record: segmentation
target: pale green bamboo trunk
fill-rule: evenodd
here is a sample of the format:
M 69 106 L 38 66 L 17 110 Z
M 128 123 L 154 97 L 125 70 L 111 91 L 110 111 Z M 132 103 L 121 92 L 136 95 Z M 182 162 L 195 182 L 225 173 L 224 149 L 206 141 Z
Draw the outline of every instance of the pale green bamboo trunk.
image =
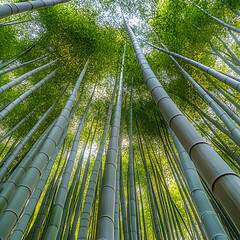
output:
M 237 144 L 238 144 L 238 140 L 233 137 L 230 132 L 226 129 L 217 121 L 203 112 L 203 111 L 200 110 L 202 109 L 196 108 L 197 112 L 199 113 L 201 117 L 206 119 L 212 124 L 219 130 L 225 134 L 227 136 L 233 141 Z
M 126 44 L 125 44 L 123 53 L 121 70 L 119 83 L 118 94 L 117 100 L 114 112 L 113 123 L 112 122 L 111 132 L 108 149 L 106 159 L 103 178 L 102 183 L 101 191 L 99 199 L 99 207 L 98 218 L 96 239 L 100 239 L 102 238 L 108 240 L 114 240 L 114 211 L 115 197 L 116 175 L 116 162 L 119 132 L 120 125 L 121 111 L 122 98 L 123 80 L 123 72 L 125 52 Z
M 234 100 L 224 91 L 214 83 L 213 84 L 214 86 L 226 99 L 239 110 L 240 110 L 240 105 Z
M 234 33 L 230 30 L 229 31 L 230 33 L 236 43 L 240 46 L 240 42 Z
M 12 154 L 8 157 L 5 163 L 1 169 L 0 172 L 0 180 L 2 180 L 5 176 L 10 167 L 12 167 L 13 162 L 14 162 L 17 157 L 17 156 L 29 140 L 38 129 L 48 116 L 50 115 L 56 104 L 55 102 L 39 120 L 28 133 L 25 137 L 18 145 L 14 150 Z M 15 164 L 16 166 L 16 163 Z
M 55 163 L 55 159 L 56 159 L 65 139 L 65 137 L 67 133 L 69 125 L 68 126 L 64 131 L 64 132 L 58 145 L 46 168 L 44 169 L 44 173 L 28 203 L 28 204 L 15 229 L 10 239 L 14 240 L 18 239 L 22 239 L 22 238 L 26 233 L 26 231 L 32 216 L 36 208 L 36 206 L 41 195 L 43 188 L 44 188 L 47 181 L 53 165 Z M 81 96 L 80 96 L 69 117 L 69 123 L 76 110 L 81 100 Z M 61 158 L 61 156 L 59 161 L 60 163 Z M 54 175 L 56 176 L 57 171 Z
M 144 211 L 144 207 L 142 193 L 142 191 L 143 187 L 142 189 L 140 179 L 139 177 L 138 166 L 136 163 L 137 177 L 139 186 L 140 200 L 141 205 L 140 206 L 142 218 L 143 227 L 144 231 L 143 239 L 146 240 L 148 239 L 147 229 L 146 227 L 146 223 Z
M 130 239 L 133 240 L 137 240 L 137 224 L 136 205 L 135 186 L 135 182 L 134 165 L 134 161 L 132 137 L 132 106 L 133 102 L 132 95 L 132 90 L 131 88 L 130 107 L 130 113 L 129 132 L 129 157 L 128 176 L 128 187 L 129 185 L 128 194 L 129 214 L 129 224 L 130 228 L 129 229 Z
M 119 238 L 119 228 L 120 224 L 119 220 L 120 214 L 119 200 L 120 184 L 120 160 L 122 156 L 121 148 L 122 146 L 123 133 L 125 121 L 125 112 L 122 118 L 124 120 L 122 120 L 120 133 L 118 145 L 117 167 L 116 180 L 116 184 L 115 201 L 115 206 L 114 223 L 114 240 L 118 240 Z
M 204 122 L 214 135 L 216 138 L 221 144 L 229 156 L 231 156 L 239 165 L 240 167 L 240 159 L 238 155 L 232 150 L 228 147 L 228 146 L 223 140 L 216 132 L 212 126 L 208 123 L 206 119 L 203 118 Z M 213 137 L 204 130 L 203 129 L 204 134 L 214 143 L 215 142 L 217 142 Z M 198 127 L 200 128 L 199 124 Z
M 0 6 L 0 18 L 3 18 L 14 14 L 21 13 L 26 11 L 33 10 L 45 7 L 52 6 L 62 3 L 70 1 L 68 0 L 37 0 L 35 1 L 31 1 L 15 3 L 5 4 Z
M 57 238 L 57 236 L 61 222 L 64 206 L 66 200 L 68 187 L 69 186 L 70 178 L 72 174 L 74 164 L 76 156 L 79 143 L 82 130 L 88 113 L 95 90 L 95 87 L 94 89 L 87 106 L 85 110 L 84 114 L 79 124 L 75 137 L 71 151 L 70 155 L 67 161 L 66 167 L 63 174 L 60 186 L 59 187 L 56 198 L 53 205 L 52 210 L 51 216 L 49 221 L 47 230 L 44 239 L 49 240 L 47 239 L 52 239 L 52 240 Z
M 127 218 L 126 203 L 124 189 L 124 177 L 123 172 L 122 159 L 122 155 L 121 155 L 120 156 L 120 192 L 121 210 L 122 214 L 123 230 L 124 240 L 128 240 L 129 239 L 128 222 Z M 120 151 L 120 155 L 121 153 Z
M 82 167 L 82 163 L 84 158 L 85 152 L 89 137 L 91 133 L 91 129 L 90 128 L 89 134 L 84 147 L 79 158 L 77 163 L 77 167 L 70 189 L 69 189 L 63 212 L 63 216 L 61 220 L 61 223 L 58 234 L 57 239 L 62 239 L 64 240 L 68 238 L 69 234 L 70 225 L 72 221 L 72 218 L 75 212 L 76 204 L 78 196 L 78 189 L 80 182 L 80 178 Z
M 163 223 L 158 206 L 155 201 L 154 198 L 156 198 L 154 190 L 153 190 L 151 178 L 149 174 L 148 167 L 147 167 L 145 155 L 142 142 L 140 131 L 137 120 L 136 121 L 137 130 L 138 136 L 138 143 L 140 151 L 141 157 L 144 167 L 146 178 L 148 188 L 149 196 L 150 201 L 149 206 L 151 213 L 152 223 L 154 231 L 155 236 L 157 240 L 166 239 L 166 232 L 164 228 Z
M 92 149 L 92 147 L 96 132 L 97 128 L 97 126 L 96 125 L 92 140 L 88 156 L 84 171 L 84 174 L 82 179 L 81 186 L 79 191 L 78 198 L 76 202 L 76 207 L 74 213 L 74 219 L 72 224 L 70 233 L 68 238 L 74 240 L 75 240 L 75 233 L 77 228 L 77 224 L 79 219 L 79 215 L 82 207 L 82 202 L 84 194 L 85 187 L 87 179 L 89 166 L 91 157 Z
M 180 70 L 183 74 L 186 79 L 192 84 L 195 89 L 199 94 L 207 103 L 221 120 L 225 125 L 231 133 L 236 139 L 238 142 L 239 147 L 240 145 L 240 130 L 238 126 L 233 121 L 225 111 L 211 98 L 203 88 L 201 88 L 199 84 L 188 74 L 172 56 L 170 56 L 170 57 L 175 64 Z M 233 119 L 238 121 L 239 119 L 239 117 L 237 117 Z M 226 108 L 224 109 L 228 111 Z M 231 116 L 233 115 L 232 113 Z
M 217 98 L 214 94 L 210 92 L 202 86 L 199 84 L 204 91 L 221 107 L 234 121 L 238 124 L 239 127 L 240 125 L 240 117 L 225 104 Z
M 66 128 L 59 142 L 57 147 L 50 160 L 47 166 L 44 170 L 43 174 L 40 181 L 38 183 L 25 209 L 23 214 L 20 219 L 10 239 L 13 240 L 17 240 L 17 239 L 21 240 L 24 236 L 32 218 L 38 202 L 41 196 L 43 190 L 46 185 L 47 181 L 59 152 L 63 144 L 68 128 Z
M 214 46 L 210 41 L 210 45 L 213 50 L 220 59 L 232 70 L 239 75 L 240 75 L 240 70 L 237 68 L 226 59 Z
M 18 24 L 31 22 L 31 20 L 26 20 L 28 21 L 16 22 L 4 23 L 3 25 L 1 22 L 0 26 L 6 26 L 17 25 Z
M 27 170 L 33 159 L 39 151 L 42 145 L 50 131 L 53 124 L 40 136 L 40 137 L 29 151 L 26 156 L 22 159 L 18 166 L 7 179 L 4 183 L 1 189 L 0 198 L 0 211 L 2 212 L 11 199 L 17 187 L 23 178 Z
M 227 51 L 231 56 L 234 61 L 235 59 L 235 61 L 239 66 L 240 64 L 240 60 L 234 53 L 227 45 L 221 38 L 218 38 L 222 43 Z

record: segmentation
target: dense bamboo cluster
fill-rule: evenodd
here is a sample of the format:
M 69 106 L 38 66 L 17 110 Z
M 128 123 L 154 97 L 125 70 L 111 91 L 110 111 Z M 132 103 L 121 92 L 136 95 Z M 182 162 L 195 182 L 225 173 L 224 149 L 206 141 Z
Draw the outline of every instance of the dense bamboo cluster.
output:
M 1 125 L 0 146 L 0 240 L 41 239 L 80 239 L 134 240 L 141 239 L 212 239 L 240 239 L 240 157 L 238 151 L 233 150 L 240 147 L 240 103 L 232 92 L 240 92 L 240 59 L 221 37 L 216 37 L 227 52 L 222 53 L 212 42 L 208 42 L 213 54 L 227 66 L 232 74 L 222 72 L 192 59 L 169 50 L 157 35 L 159 46 L 146 41 L 143 42 L 157 50 L 159 58 L 164 54 L 168 56 L 173 64 L 207 107 L 209 115 L 195 103 L 178 95 L 199 115 L 196 119 L 180 109 L 167 91 L 167 84 L 162 84 L 147 60 L 127 18 L 122 15 L 124 32 L 125 39 L 120 44 L 121 60 L 117 60 L 113 68 L 106 75 L 101 72 L 91 79 L 97 68 L 95 58 L 100 56 L 87 53 L 77 63 L 78 78 L 64 65 L 71 57 L 65 48 L 58 56 L 51 48 L 37 56 L 31 55 L 39 43 L 35 42 L 30 48 L 0 63 L 0 74 L 4 82 L 0 88 L 0 96 L 9 97 L 8 92 L 15 98 L 4 104 L 4 98 L 0 99 L 0 121 Z M 0 18 L 14 14 L 67 2 L 63 0 L 37 0 L 25 2 L 0 5 Z M 140 99 L 133 68 L 128 65 L 130 61 L 135 61 L 148 90 L 156 107 L 151 108 L 135 103 Z M 229 29 L 228 36 L 240 46 L 240 39 L 234 32 L 240 33 L 239 28 L 220 20 L 200 7 L 194 6 L 199 10 L 222 26 Z M 191 76 L 182 64 L 188 64 L 200 71 L 214 88 L 214 92 L 202 85 L 196 76 Z M 51 82 L 58 84 L 66 67 L 68 76 L 75 78 L 74 83 L 65 78 L 61 86 L 52 87 Z M 11 128 L 3 129 L 16 117 L 17 123 Z M 16 19 L 4 22 L 0 27 L 11 26 Z M 28 109 L 30 99 L 36 102 L 35 108 Z M 20 120 L 16 116 L 25 109 L 27 113 Z M 235 14 L 239 15 L 239 11 L 225 3 Z M 31 125 L 30 131 L 23 131 L 26 123 Z M 144 125 L 145 121 L 150 121 L 151 125 Z M 101 83 L 102 77 L 107 83 Z

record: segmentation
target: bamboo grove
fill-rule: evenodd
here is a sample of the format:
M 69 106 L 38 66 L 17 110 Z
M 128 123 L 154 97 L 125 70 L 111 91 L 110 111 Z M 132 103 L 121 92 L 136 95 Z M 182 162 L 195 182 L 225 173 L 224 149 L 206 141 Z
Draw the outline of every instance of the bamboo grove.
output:
M 215 1 L 162 0 L 156 1 L 86 1 L 45 0 L 9 2 L 2 0 L 0 4 L 0 205 L 0 240 L 37 239 L 53 240 L 82 239 L 132 240 L 143 239 L 199 239 L 240 239 L 240 99 L 240 20 L 240 2 L 227 0 Z

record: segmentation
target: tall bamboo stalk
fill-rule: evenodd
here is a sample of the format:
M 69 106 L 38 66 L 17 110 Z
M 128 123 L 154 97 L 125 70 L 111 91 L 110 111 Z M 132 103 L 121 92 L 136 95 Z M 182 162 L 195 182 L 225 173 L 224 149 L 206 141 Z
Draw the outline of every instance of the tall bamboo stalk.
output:
M 102 182 L 102 186 L 99 201 L 99 207 L 97 229 L 97 235 L 96 233 L 97 239 L 104 238 L 108 240 L 112 240 L 114 237 L 114 210 L 115 198 L 116 176 L 116 161 L 118 142 L 120 124 L 121 112 L 122 97 L 123 79 L 123 73 L 124 61 L 126 44 L 125 42 L 124 48 L 119 84 L 117 101 L 115 107 L 113 121 L 111 129 L 111 133 L 109 143 L 106 159 L 103 178 Z
M 51 66 L 59 60 L 53 60 L 55 61 L 51 61 L 51 62 L 41 66 L 42 67 L 39 67 L 24 74 L 8 83 L 0 87 L 0 94 L 1 94 L 6 91 L 13 87 L 14 86 L 20 83 L 24 80 L 33 75 Z
M 232 70 L 239 75 L 240 75 L 240 70 L 231 63 L 230 64 L 229 60 L 224 57 L 217 49 L 218 48 L 214 48 L 216 47 L 210 42 L 210 45 L 213 50 L 220 59 Z
M 70 154 L 62 177 L 61 183 L 58 190 L 52 209 L 52 213 L 49 221 L 47 230 L 44 239 L 56 239 L 59 229 L 61 222 L 61 220 L 65 203 L 67 195 L 68 188 L 73 169 L 74 164 L 76 156 L 82 130 L 88 113 L 95 90 L 96 84 L 87 106 L 78 127 Z
M 31 1 L 15 3 L 5 4 L 0 6 L 0 18 L 3 18 L 14 14 L 21 13 L 26 11 L 33 10 L 45 7 L 52 6 L 62 3 L 70 1 L 68 0 L 38 0 L 36 1 Z
M 23 148 L 25 145 L 33 135 L 38 129 L 48 116 L 50 115 L 56 104 L 56 101 L 46 112 L 33 127 L 28 133 L 25 137 L 17 146 L 14 150 L 12 154 L 7 158 L 6 162 L 3 166 L 0 171 L 0 181 L 4 177 L 11 166 L 12 164 L 15 160 L 17 156 Z
M 21 64 L 11 66 L 8 68 L 0 71 L 0 75 L 2 75 L 6 73 L 10 72 L 17 69 L 32 63 L 35 62 L 36 62 L 50 55 L 51 54 L 46 54 L 42 56 L 32 60 L 25 62 Z
M 240 33 L 240 28 L 238 28 L 223 21 L 215 17 L 207 12 L 197 5 L 195 5 L 195 6 L 207 15 L 222 25 L 233 31 Z
M 15 56 L 9 60 L 1 64 L 0 65 L 0 69 L 1 69 L 7 66 L 11 63 L 15 61 L 19 58 L 26 54 L 30 51 L 35 47 L 37 43 L 34 43 L 33 45 L 26 50 Z
M 121 124 L 119 140 L 118 145 L 117 167 L 116 180 L 116 184 L 115 201 L 115 205 L 114 224 L 114 240 L 118 240 L 119 238 L 119 229 L 120 224 L 119 220 L 120 214 L 120 206 L 119 208 L 120 202 L 119 196 L 120 190 L 120 167 L 121 169 L 120 163 L 122 156 L 122 151 L 121 153 L 122 145 L 123 133 L 125 121 L 125 111 L 124 114 L 122 118 L 123 119 Z
M 0 112 L 0 120 L 1 120 L 14 109 L 17 105 L 23 101 L 34 92 L 55 75 L 57 71 L 57 69 L 56 69 L 40 81 L 35 85 L 28 90 L 13 101 L 6 107 Z
M 134 165 L 134 161 L 132 137 L 132 115 L 133 95 L 133 90 L 131 86 L 130 106 L 130 113 L 129 132 L 129 157 L 128 176 L 128 184 L 129 188 L 128 193 L 129 199 L 128 197 L 129 207 L 129 222 L 130 230 L 129 228 L 130 239 L 135 240 L 137 240 L 137 224 L 136 205 L 135 186 L 135 182 Z
M 240 82 L 235 79 L 235 78 L 228 76 L 225 74 L 218 72 L 218 71 L 206 66 L 206 65 L 200 63 L 191 59 L 181 55 L 156 46 L 150 43 L 149 44 L 149 45 L 162 52 L 172 56 L 180 59 L 196 67 L 210 75 L 214 77 L 220 81 L 226 84 L 239 92 L 240 92 Z

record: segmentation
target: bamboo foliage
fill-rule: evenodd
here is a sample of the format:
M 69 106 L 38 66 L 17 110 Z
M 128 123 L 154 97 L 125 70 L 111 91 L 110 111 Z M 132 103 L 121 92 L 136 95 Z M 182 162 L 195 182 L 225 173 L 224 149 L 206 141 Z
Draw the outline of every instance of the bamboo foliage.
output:
M 14 131 L 20 127 L 31 115 L 33 112 L 33 111 L 31 112 L 25 117 L 16 124 L 12 129 L 7 132 L 4 136 L 0 137 L 0 142 L 1 142 L 11 135 Z
M 116 3 L 91 2 L 86 9 L 85 3 L 73 3 L 32 13 L 31 10 L 63 3 L 69 0 L 38 0 L 0 5 L 0 17 L 10 16 L 6 21 L 0 23 L 2 35 L 8 39 L 12 33 L 16 33 L 7 58 L 1 60 L 0 69 L 1 81 L 4 85 L 0 87 L 3 98 L 0 99 L 0 180 L 0 240 L 38 239 L 121 240 L 216 239 L 240 239 L 240 181 L 239 177 L 240 165 L 239 101 L 240 79 L 223 72 L 230 70 L 240 73 L 238 69 L 239 60 L 237 50 L 238 39 L 226 24 L 228 32 L 206 22 L 208 18 L 184 0 L 167 1 L 162 4 L 145 1 L 135 4 L 128 2 L 118 2 L 116 6 L 127 14 L 130 8 L 135 10 L 128 15 L 134 19 L 135 13 L 139 13 L 139 20 L 145 20 L 149 13 L 153 15 L 149 26 L 154 28 L 155 37 L 159 35 L 177 52 L 188 52 L 192 59 L 168 50 L 160 39 L 163 49 L 149 43 L 154 48 L 166 54 L 166 58 L 152 49 L 141 49 L 137 39 L 124 17 L 124 26 L 120 27 L 108 12 Z M 238 3 L 228 5 L 225 0 L 224 18 L 235 19 Z M 123 91 L 131 86 L 130 104 L 125 104 L 122 112 Z M 29 38 L 39 38 L 38 42 L 19 54 L 19 49 L 23 49 L 25 41 L 33 41 Z M 152 38 L 152 31 L 148 33 L 137 22 L 139 35 Z M 192 36 L 198 36 L 190 31 L 197 27 L 204 35 L 194 42 Z M 75 76 L 79 73 L 79 63 L 85 62 L 88 55 L 92 61 L 87 61 L 76 82 Z M 221 5 L 210 3 L 209 12 L 218 12 Z M 199 70 L 193 67 L 199 68 L 207 79 L 192 78 Z M 129 110 L 128 132 L 124 130 L 126 114 Z M 157 76 L 162 76 L 161 85 L 148 63 L 156 69 Z M 188 72 L 180 65 L 181 61 L 191 65 Z M 37 63 L 38 67 L 27 72 L 32 63 Z M 10 15 L 27 11 L 19 18 Z M 218 71 L 210 67 L 219 61 Z M 30 31 L 35 27 L 41 31 L 36 34 Z M 42 76 L 37 85 L 28 86 Z M 121 62 L 119 81 L 115 80 L 118 74 Z M 127 37 L 131 45 L 126 48 Z M 199 26 L 195 18 L 202 20 Z M 209 40 L 213 53 L 209 52 Z M 177 40 L 175 34 L 181 29 Z M 105 25 L 106 17 L 111 22 Z M 147 86 L 142 85 L 142 76 Z M 55 56 L 47 60 L 50 53 Z M 18 89 L 24 89 L 23 93 L 18 93 Z M 30 76 L 30 81 L 24 81 Z M 67 87 L 61 90 L 67 82 Z M 73 91 L 67 88 L 73 86 Z M 25 22 L 30 24 L 18 25 Z M 201 62 L 194 61 L 195 57 Z M 171 59 L 177 67 L 173 66 Z

